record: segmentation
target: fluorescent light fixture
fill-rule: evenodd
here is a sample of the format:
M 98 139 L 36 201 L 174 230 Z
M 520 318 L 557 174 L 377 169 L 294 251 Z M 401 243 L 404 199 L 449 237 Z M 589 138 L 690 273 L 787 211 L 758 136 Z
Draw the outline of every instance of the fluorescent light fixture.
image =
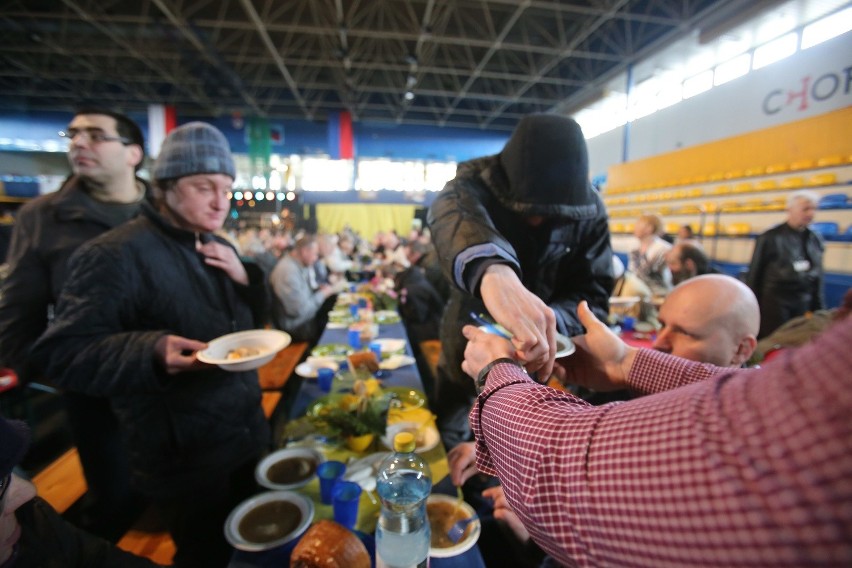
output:
M 714 72 L 714 86 L 718 86 L 745 75 L 749 72 L 751 63 L 751 53 L 746 53 L 717 66 Z
M 683 89 L 682 93 L 684 99 L 688 99 L 706 91 L 712 88 L 713 84 L 713 70 L 708 70 L 687 79 L 683 82 Z
M 794 32 L 778 38 L 755 49 L 752 68 L 756 70 L 786 58 L 792 55 L 796 52 L 798 45 L 798 34 Z
M 802 34 L 801 49 L 806 49 L 814 46 L 852 30 L 852 6 L 815 22 L 805 27 Z

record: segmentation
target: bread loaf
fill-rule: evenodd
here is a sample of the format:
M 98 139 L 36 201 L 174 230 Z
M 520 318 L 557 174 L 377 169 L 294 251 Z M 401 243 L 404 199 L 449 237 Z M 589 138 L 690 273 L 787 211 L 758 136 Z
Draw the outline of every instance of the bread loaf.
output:
M 293 550 L 290 561 L 290 568 L 371 568 L 371 562 L 367 549 L 361 541 L 355 534 L 338 523 L 328 520 L 320 520 L 307 531 Z

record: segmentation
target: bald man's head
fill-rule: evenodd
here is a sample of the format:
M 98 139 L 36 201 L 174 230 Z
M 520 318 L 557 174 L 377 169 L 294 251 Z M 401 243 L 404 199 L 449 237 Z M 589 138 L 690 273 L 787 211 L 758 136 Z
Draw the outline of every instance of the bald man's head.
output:
M 710 274 L 692 278 L 675 287 L 659 310 L 659 321 L 663 325 L 654 344 L 655 349 L 688 359 L 720 366 L 739 366 L 746 362 L 754 351 L 760 320 L 758 303 L 752 291 L 743 283 L 729 276 Z

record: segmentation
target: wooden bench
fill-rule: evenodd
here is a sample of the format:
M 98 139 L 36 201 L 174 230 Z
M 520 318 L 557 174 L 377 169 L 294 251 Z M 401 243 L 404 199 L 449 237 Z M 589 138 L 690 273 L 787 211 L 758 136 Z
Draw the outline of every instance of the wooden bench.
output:
M 420 352 L 426 363 L 432 376 L 433 380 L 437 377 L 437 368 L 441 352 L 441 344 L 440 340 L 426 340 L 419 343 Z
M 284 349 L 277 353 L 275 357 L 268 363 L 258 369 L 259 382 L 262 390 L 274 390 L 281 389 L 286 383 L 295 370 L 296 366 L 301 362 L 309 346 L 308 342 L 292 343 Z
M 87 492 L 87 487 L 77 449 L 72 447 L 33 477 L 33 482 L 37 489 L 37 494 L 50 504 L 60 514 L 64 513 Z

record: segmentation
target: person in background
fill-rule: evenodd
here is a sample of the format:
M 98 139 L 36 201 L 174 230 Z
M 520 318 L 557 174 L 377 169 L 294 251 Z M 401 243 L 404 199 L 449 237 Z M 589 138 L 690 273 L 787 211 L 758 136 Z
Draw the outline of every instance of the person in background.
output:
M 852 438 L 852 375 L 847 371 L 852 365 L 852 319 L 846 318 L 812 343 L 782 355 L 781 359 L 759 369 L 724 369 L 649 350 L 628 347 L 581 304 L 579 314 L 587 335 L 575 338 L 578 352 L 556 363 L 567 381 L 598 390 L 629 388 L 646 396 L 630 401 L 593 407 L 570 395 L 535 383 L 515 359 L 512 343 L 468 325 L 463 330 L 469 341 L 462 368 L 475 380 L 479 395 L 469 417 L 476 435 L 477 469 L 500 478 L 506 501 L 534 540 L 559 563 L 570 566 L 785 566 L 844 567 L 852 564 L 852 452 L 848 441 Z
M 460 368 L 466 341 L 460 329 L 473 313 L 486 312 L 513 334 L 516 353 L 530 372 L 536 372 L 545 381 L 550 375 L 556 353 L 556 334 L 578 335 L 583 329 L 576 317 L 576 303 L 587 298 L 600 319 L 606 319 L 612 284 L 612 255 L 606 209 L 589 179 L 587 146 L 579 125 L 570 118 L 556 115 L 536 114 L 523 117 L 500 153 L 459 164 L 456 178 L 448 182 L 429 209 L 429 226 L 445 277 L 454 285 L 441 326 L 442 351 L 436 386 L 436 412 L 444 443 L 449 448 L 470 437 L 467 414 L 475 392 Z
M 62 388 L 110 398 L 130 453 L 133 481 L 157 508 L 176 545 L 175 565 L 211 568 L 228 564 L 232 551 L 224 537 L 222 526 L 231 509 L 258 490 L 253 471 L 260 455 L 268 449 L 269 428 L 261 408 L 261 393 L 256 371 L 231 371 L 199 362 L 195 354 L 216 337 L 254 328 L 266 309 L 263 271 L 252 263 L 243 263 L 228 241 L 214 234 L 222 227 L 230 208 L 228 197 L 235 177 L 235 165 L 225 135 L 209 124 L 191 121 L 168 133 L 152 170 L 155 194 L 152 206 L 144 205 L 141 216 L 83 245 L 69 262 L 70 273 L 58 302 L 55 321 L 35 345 L 34 353 Z
M 327 274 L 334 275 L 341 277 L 353 267 L 353 261 L 346 257 L 342 250 L 338 245 L 339 241 L 338 235 L 326 233 L 318 236 L 317 240 L 319 247 L 319 262 L 323 264 Z
M 672 284 L 676 286 L 688 279 L 699 275 L 708 274 L 718 274 L 718 271 L 710 265 L 710 260 L 701 248 L 701 247 L 688 241 L 678 241 L 672 247 L 665 256 L 665 262 L 671 274 Z
M 808 228 L 815 215 L 818 197 L 814 192 L 802 190 L 791 193 L 788 199 L 787 220 L 758 236 L 747 275 L 747 283 L 757 296 L 761 311 L 761 326 L 759 339 L 769 335 L 783 323 L 807 312 L 823 309 L 825 305 L 823 286 L 824 276 L 822 263 L 823 259 L 824 245 L 820 236 Z
M 760 322 L 760 313 L 757 300 L 752 292 L 745 284 L 730 276 L 709 274 L 692 278 L 675 287 L 660 308 L 658 318 L 662 327 L 657 333 L 653 348 L 679 357 L 723 367 L 740 367 L 748 361 L 755 349 Z
M 24 382 L 54 379 L 35 372 L 36 359 L 30 353 L 32 346 L 46 328 L 63 285 L 68 278 L 68 260 L 81 244 L 135 217 L 151 188 L 136 175 L 145 157 L 143 135 L 138 125 L 125 115 L 104 109 L 92 108 L 77 111 L 63 134 L 68 141 L 67 156 L 72 172 L 57 192 L 37 197 L 20 208 L 14 227 L 8 257 L 9 272 L 0 289 L 0 366 L 14 368 Z M 141 510 L 141 504 L 129 485 L 130 474 L 126 452 L 119 435 L 116 418 L 106 398 L 74 391 L 61 393 L 72 441 L 77 448 L 87 485 L 81 520 L 86 529 L 112 539 L 123 533 Z
M 333 306 L 335 295 L 345 289 L 347 284 L 345 279 L 340 279 L 335 285 L 321 284 L 315 290 L 312 284 L 313 267 L 319 258 L 317 241 L 314 237 L 306 236 L 297 240 L 292 250 L 281 258 L 269 278 L 269 283 L 274 293 L 273 304 L 273 313 L 276 326 L 290 334 L 294 341 L 306 341 L 314 343 L 319 339 L 327 321 L 328 313 Z
M 675 237 L 675 243 L 686 241 L 695 241 L 695 234 L 692 226 L 688 224 L 684 224 L 679 227 Z
M 646 283 L 655 296 L 665 296 L 671 288 L 671 275 L 666 265 L 666 256 L 672 245 L 663 240 L 659 235 L 662 231 L 662 221 L 655 215 L 641 215 L 635 224 L 634 235 L 638 240 L 638 246 L 630 251 L 628 259 L 628 270 L 637 275 L 642 281 Z
M 109 542 L 86 532 L 65 521 L 48 503 L 36 495 L 36 489 L 32 483 L 14 473 L 14 469 L 26 453 L 30 437 L 29 429 L 23 422 L 7 420 L 0 416 L 0 500 L 0 565 L 4 568 L 153 568 L 156 564 L 119 549 Z

